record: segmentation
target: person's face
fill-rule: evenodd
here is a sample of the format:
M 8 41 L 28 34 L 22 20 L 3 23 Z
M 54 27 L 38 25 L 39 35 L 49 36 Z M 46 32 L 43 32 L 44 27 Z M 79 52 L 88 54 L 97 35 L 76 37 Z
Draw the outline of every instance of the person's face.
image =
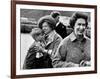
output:
M 43 39 L 42 32 L 41 34 L 37 34 L 35 38 L 36 41 L 41 41 Z
M 86 27 L 86 23 L 85 19 L 81 18 L 77 19 L 74 27 L 74 31 L 76 35 L 83 35 Z
M 52 29 L 48 23 L 46 22 L 45 21 L 42 25 L 42 29 L 46 35 L 47 34 L 49 33 L 53 30 Z

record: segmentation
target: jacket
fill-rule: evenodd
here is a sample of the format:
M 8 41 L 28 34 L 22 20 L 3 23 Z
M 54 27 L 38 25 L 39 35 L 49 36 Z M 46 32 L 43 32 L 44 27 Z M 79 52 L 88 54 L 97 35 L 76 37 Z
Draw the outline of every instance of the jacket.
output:
M 52 67 L 52 62 L 50 57 L 49 54 L 41 52 L 41 53 L 44 55 L 39 58 L 36 57 L 37 52 L 34 50 L 34 46 L 35 47 L 37 42 L 35 41 L 31 46 L 28 51 L 24 62 L 23 69 L 33 69 L 46 68 L 52 68 L 53 66 Z
M 67 30 L 65 25 L 64 25 L 60 22 L 59 21 L 56 25 L 56 28 L 55 29 L 58 34 L 64 39 L 66 36 L 67 38 Z
M 53 59 L 53 66 L 56 67 L 71 67 L 72 66 L 71 63 L 76 64 L 80 64 L 80 62 L 84 60 L 85 61 L 90 61 L 91 60 L 90 45 L 91 47 L 90 43 L 90 39 L 86 37 L 85 37 L 80 41 L 79 42 L 73 32 L 69 35 L 69 36 L 64 39 L 63 40 L 60 44 L 57 50 L 55 57 Z

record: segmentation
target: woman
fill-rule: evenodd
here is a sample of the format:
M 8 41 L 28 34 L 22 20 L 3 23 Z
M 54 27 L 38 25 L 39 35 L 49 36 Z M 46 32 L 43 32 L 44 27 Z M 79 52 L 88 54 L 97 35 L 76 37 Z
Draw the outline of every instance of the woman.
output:
M 88 38 L 84 35 L 86 27 L 87 27 L 88 21 L 88 17 L 85 13 L 75 12 L 77 13 L 73 14 L 72 18 L 70 20 L 70 25 L 73 29 L 73 31 L 69 36 L 64 39 L 63 40 L 60 44 L 58 48 L 55 56 L 53 60 L 53 66 L 57 68 L 60 67 L 74 67 L 79 66 L 77 67 L 86 66 L 90 66 L 91 64 L 91 59 L 90 55 L 91 57 L 90 50 L 90 39 Z
M 43 31 L 45 35 L 45 40 L 46 44 L 45 48 L 40 47 L 42 48 L 36 48 L 36 50 L 38 50 L 48 54 L 50 56 L 51 60 L 52 60 L 58 47 L 58 46 L 60 43 L 62 39 L 60 35 L 56 33 L 55 29 L 56 25 L 56 23 L 54 19 L 49 15 L 48 15 L 41 17 L 38 22 L 39 28 L 41 28 Z M 52 62 L 48 63 L 51 64 L 51 63 Z
M 58 46 L 62 39 L 59 34 L 56 33 L 54 29 L 55 29 L 56 23 L 55 21 L 51 16 L 47 15 L 48 16 L 44 16 L 39 19 L 38 24 L 39 28 L 42 29 L 42 30 L 44 34 L 43 42 L 44 46 L 38 45 L 34 45 L 36 46 L 32 45 L 30 48 L 30 53 L 32 50 L 32 52 L 36 51 L 39 52 L 37 53 L 42 52 L 43 56 L 44 57 L 38 58 L 42 60 L 42 62 L 41 60 L 39 64 L 38 62 L 40 61 L 39 60 L 34 62 L 34 60 L 37 60 L 36 57 L 40 57 L 36 55 L 38 54 L 34 54 L 29 57 L 27 55 L 28 58 L 32 58 L 31 61 L 32 59 L 31 63 L 34 63 L 32 64 L 31 64 L 31 68 L 37 68 L 36 66 L 39 66 L 37 67 L 40 68 L 50 68 L 54 67 L 52 65 L 52 60 L 54 56 Z M 39 65 L 36 65 L 37 62 L 38 64 Z M 43 58 L 43 60 L 41 59 Z M 35 65 L 34 64 L 35 63 Z

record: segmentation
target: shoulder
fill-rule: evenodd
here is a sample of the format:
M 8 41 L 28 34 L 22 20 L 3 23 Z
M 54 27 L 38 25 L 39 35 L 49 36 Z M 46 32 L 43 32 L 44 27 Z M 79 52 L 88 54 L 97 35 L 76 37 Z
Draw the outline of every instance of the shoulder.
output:
M 56 31 L 54 38 L 55 40 L 60 39 L 58 40 L 62 40 L 62 38 Z
M 86 43 L 90 44 L 91 43 L 91 39 L 86 36 L 85 35 Z
M 70 36 L 65 37 L 61 42 L 61 45 L 67 45 L 67 44 L 70 40 Z
M 57 26 L 57 27 L 60 26 L 67 27 L 61 22 L 59 22 Z
M 30 45 L 29 49 L 34 48 L 32 47 L 36 46 L 36 41 L 35 41 Z

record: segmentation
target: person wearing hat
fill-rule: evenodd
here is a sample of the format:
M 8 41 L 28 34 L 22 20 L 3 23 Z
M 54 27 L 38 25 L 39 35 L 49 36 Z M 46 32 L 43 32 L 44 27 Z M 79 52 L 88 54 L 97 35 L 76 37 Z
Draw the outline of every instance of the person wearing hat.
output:
M 38 50 L 34 50 L 37 48 L 35 47 L 42 48 L 40 47 L 45 48 L 45 42 L 43 36 L 44 38 L 42 30 L 39 28 L 35 28 L 33 29 L 32 29 L 31 33 L 30 33 L 32 37 L 35 41 L 34 42 L 30 47 L 27 54 L 24 62 L 23 69 L 32 69 L 45 68 L 50 68 L 53 66 L 50 64 L 47 63 L 52 61 L 51 60 L 51 59 L 48 54 Z
M 41 28 L 45 36 L 45 38 L 44 36 L 46 44 L 45 49 L 43 48 L 38 48 L 40 49 L 36 48 L 36 49 L 48 54 L 50 56 L 51 60 L 52 60 L 58 47 L 58 46 L 60 43 L 62 39 L 62 37 L 55 31 L 56 23 L 54 19 L 49 15 L 48 15 L 41 17 L 38 22 L 39 29 L 40 28 Z M 48 64 L 53 64 L 51 62 Z
M 59 21 L 60 16 L 61 16 L 60 12 L 56 11 L 52 11 L 54 12 L 50 12 L 52 13 L 50 14 L 54 19 L 56 22 L 56 28 L 55 29 L 58 34 L 64 39 L 67 35 L 67 31 L 66 27 L 63 23 Z
M 75 12 L 72 16 L 70 20 L 70 27 L 74 28 L 73 29 L 73 32 L 67 37 L 64 39 L 63 39 L 58 48 L 55 56 L 53 59 L 53 67 L 57 67 L 55 68 L 61 67 L 59 68 L 68 67 L 80 67 L 87 66 L 91 66 L 91 60 L 90 47 L 91 49 L 90 45 L 91 43 L 90 44 L 90 40 L 89 38 L 85 36 L 85 30 L 87 26 L 88 22 L 88 16 L 85 14 L 87 13 Z

